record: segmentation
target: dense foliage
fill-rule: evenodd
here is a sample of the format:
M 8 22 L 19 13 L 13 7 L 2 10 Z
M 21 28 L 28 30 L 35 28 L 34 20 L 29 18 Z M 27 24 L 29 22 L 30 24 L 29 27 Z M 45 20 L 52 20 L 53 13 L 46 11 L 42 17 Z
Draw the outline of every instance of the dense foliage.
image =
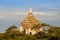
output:
M 13 25 L 14 26 L 11 26 L 7 29 L 5 33 L 0 33 L 0 40 L 60 40 L 60 27 L 55 27 L 51 26 L 48 30 L 46 34 L 45 32 L 40 32 L 34 35 L 21 34 L 19 31 L 18 29 L 17 31 L 17 27 Z M 42 24 L 43 26 L 47 24 Z

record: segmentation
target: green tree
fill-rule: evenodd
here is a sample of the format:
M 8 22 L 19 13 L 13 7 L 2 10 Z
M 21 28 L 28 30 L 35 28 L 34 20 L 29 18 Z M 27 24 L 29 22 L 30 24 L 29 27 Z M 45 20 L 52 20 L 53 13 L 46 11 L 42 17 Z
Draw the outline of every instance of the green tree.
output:
M 14 25 L 13 25 L 9 27 L 6 31 L 12 30 L 16 30 L 18 28 Z
M 48 31 L 49 36 L 59 37 L 60 39 L 60 27 L 50 27 L 50 29 Z

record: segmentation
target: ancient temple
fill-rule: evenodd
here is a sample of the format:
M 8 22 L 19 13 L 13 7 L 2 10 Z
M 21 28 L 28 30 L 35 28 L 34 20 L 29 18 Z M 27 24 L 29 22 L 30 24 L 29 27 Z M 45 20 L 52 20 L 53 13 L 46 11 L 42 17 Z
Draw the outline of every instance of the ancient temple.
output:
M 20 33 L 25 33 L 26 34 L 33 35 L 41 31 L 40 28 L 41 30 L 41 24 L 34 16 L 32 10 L 32 9 L 31 7 L 27 17 L 22 21 L 24 22 L 21 22 L 20 27 Z

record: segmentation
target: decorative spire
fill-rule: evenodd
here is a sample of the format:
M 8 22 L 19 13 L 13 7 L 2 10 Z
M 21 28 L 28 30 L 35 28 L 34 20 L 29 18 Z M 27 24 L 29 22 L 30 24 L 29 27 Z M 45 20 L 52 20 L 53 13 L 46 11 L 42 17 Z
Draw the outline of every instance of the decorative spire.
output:
M 32 8 L 30 7 L 29 13 L 28 16 L 33 16 Z
M 32 8 L 30 6 L 30 10 L 29 13 L 32 13 Z

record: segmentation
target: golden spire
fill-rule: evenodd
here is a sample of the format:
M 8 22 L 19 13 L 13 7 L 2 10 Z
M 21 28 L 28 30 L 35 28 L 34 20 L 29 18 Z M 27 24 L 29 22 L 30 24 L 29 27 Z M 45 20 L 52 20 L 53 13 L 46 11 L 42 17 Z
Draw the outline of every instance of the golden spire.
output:
M 30 10 L 29 13 L 32 13 L 32 8 L 30 6 Z
M 32 16 L 33 14 L 31 6 L 29 12 L 28 16 Z

